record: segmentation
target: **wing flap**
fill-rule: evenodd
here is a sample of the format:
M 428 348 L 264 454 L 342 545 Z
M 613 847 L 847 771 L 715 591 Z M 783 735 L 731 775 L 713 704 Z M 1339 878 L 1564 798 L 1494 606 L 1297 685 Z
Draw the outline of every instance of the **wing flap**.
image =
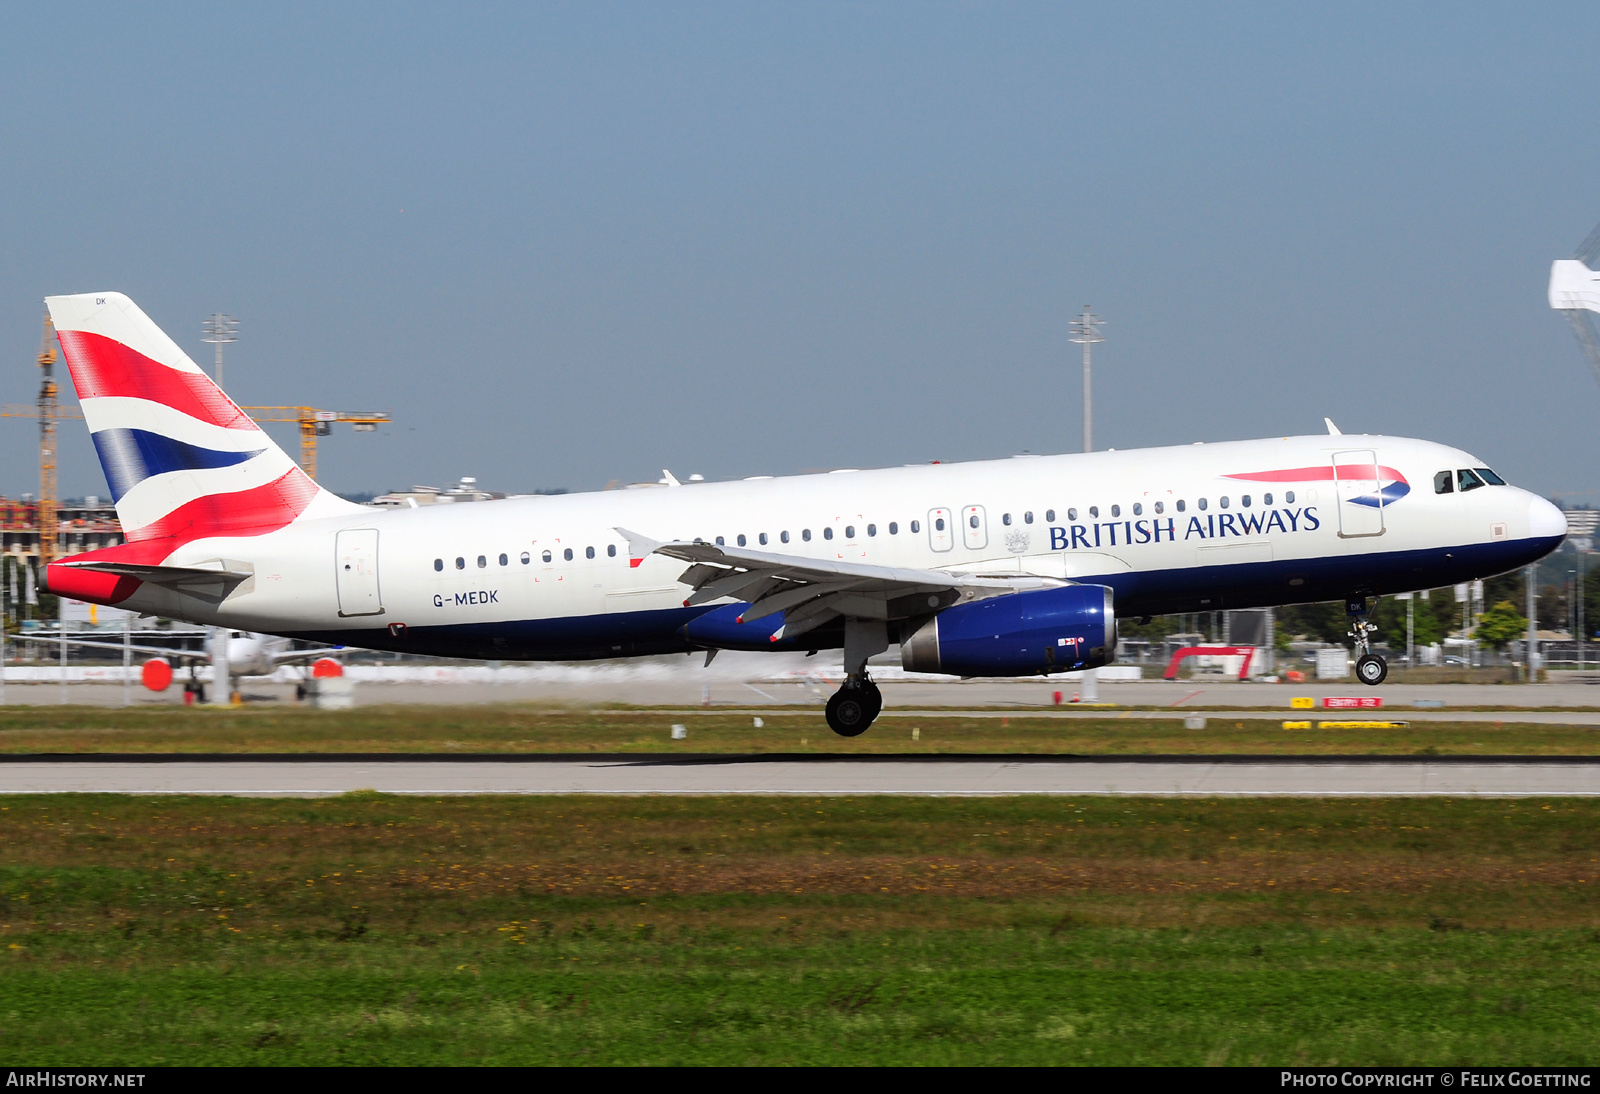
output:
M 839 615 L 854 618 L 885 620 L 931 614 L 962 600 L 975 600 L 1029 589 L 1058 587 L 1071 582 L 1028 574 L 976 575 L 958 572 L 889 567 L 842 560 L 816 559 L 694 541 L 661 542 L 620 527 L 615 530 L 629 542 L 630 556 L 639 559 L 655 553 L 691 564 L 678 579 L 693 590 L 684 603 L 688 607 L 731 597 L 751 602 L 743 617 L 748 622 L 781 613 L 784 620 L 781 634 L 790 637 L 820 626 Z

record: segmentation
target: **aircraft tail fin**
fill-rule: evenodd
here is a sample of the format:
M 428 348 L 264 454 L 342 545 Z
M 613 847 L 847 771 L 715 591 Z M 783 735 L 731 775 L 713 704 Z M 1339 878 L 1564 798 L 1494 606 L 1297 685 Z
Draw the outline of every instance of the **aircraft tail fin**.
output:
M 360 509 L 320 488 L 152 321 L 125 295 L 110 292 L 51 297 L 46 301 L 128 542 L 163 541 L 172 548 L 201 537 L 261 535 L 303 518 Z

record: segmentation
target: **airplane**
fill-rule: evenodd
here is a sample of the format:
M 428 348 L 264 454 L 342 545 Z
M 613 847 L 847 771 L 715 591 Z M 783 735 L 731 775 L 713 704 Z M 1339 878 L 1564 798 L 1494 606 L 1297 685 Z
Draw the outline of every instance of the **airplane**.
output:
M 577 660 L 702 651 L 843 649 L 845 680 L 826 705 L 827 724 L 843 737 L 863 733 L 883 709 L 866 662 L 897 641 L 905 670 L 966 676 L 1027 676 L 1096 668 L 1115 659 L 1117 618 L 1344 600 L 1365 685 L 1381 684 L 1388 666 L 1370 647 L 1372 598 L 1479 579 L 1527 565 L 1557 548 L 1568 531 L 1563 513 L 1544 498 L 1505 483 L 1482 459 L 1443 444 L 1401 437 L 1321 435 L 682 484 L 668 472 L 661 488 L 506 499 L 472 505 L 379 510 L 344 501 L 312 482 L 128 296 L 107 291 L 46 300 L 128 542 L 50 563 L 48 588 L 65 596 L 203 624 L 368 649 L 500 660 Z
M 164 692 L 173 682 L 172 662 L 176 662 L 189 669 L 189 679 L 184 686 L 186 699 L 205 701 L 205 691 L 196 674 L 201 665 L 217 665 L 217 643 L 225 641 L 224 658 L 229 678 L 271 676 L 282 665 L 307 664 L 313 675 L 342 674 L 342 665 L 333 659 L 343 648 L 291 649 L 291 639 L 264 634 L 235 630 L 215 630 L 208 638 L 204 649 L 196 651 L 68 637 L 32 636 L 27 641 L 38 643 L 65 643 L 71 646 L 127 652 L 149 656 L 141 667 L 141 684 L 151 691 Z M 336 669 L 323 664 L 328 660 Z

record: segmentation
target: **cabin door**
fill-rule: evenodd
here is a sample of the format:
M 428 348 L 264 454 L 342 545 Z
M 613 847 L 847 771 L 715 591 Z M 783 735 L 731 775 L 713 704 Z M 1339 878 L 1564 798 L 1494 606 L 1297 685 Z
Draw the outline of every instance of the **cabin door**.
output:
M 1332 458 L 1339 520 L 1339 535 L 1343 538 L 1374 537 L 1385 532 L 1385 496 L 1382 489 L 1381 474 L 1375 452 L 1371 450 L 1352 450 L 1334 453 Z
M 383 614 L 378 577 L 378 529 L 356 529 L 338 532 L 336 540 L 336 579 L 340 617 Z

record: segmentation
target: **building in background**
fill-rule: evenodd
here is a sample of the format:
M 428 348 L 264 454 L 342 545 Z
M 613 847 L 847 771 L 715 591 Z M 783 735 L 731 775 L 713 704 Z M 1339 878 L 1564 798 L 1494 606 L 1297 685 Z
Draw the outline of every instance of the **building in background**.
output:
M 56 506 L 58 515 L 56 557 L 76 554 L 122 544 L 125 539 L 113 505 L 95 496 L 80 499 L 69 499 Z M 25 494 L 19 499 L 0 498 L 0 554 L 21 559 L 37 559 L 40 553 L 39 504 L 32 494 Z

